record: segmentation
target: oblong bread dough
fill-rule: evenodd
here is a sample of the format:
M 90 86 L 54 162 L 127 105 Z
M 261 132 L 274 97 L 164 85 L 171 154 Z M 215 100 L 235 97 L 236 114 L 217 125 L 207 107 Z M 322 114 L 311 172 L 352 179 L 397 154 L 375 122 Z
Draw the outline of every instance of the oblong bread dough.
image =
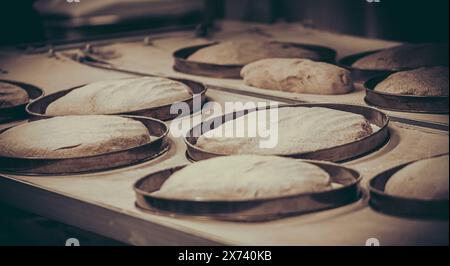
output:
M 247 85 L 253 86 L 258 88 L 283 91 L 299 93 L 318 94 L 344 94 L 353 91 L 353 82 L 349 71 L 343 68 L 331 64 L 313 61 L 305 59 L 292 59 L 272 58 L 270 59 L 263 59 L 247 65 L 241 70 L 241 75 Z

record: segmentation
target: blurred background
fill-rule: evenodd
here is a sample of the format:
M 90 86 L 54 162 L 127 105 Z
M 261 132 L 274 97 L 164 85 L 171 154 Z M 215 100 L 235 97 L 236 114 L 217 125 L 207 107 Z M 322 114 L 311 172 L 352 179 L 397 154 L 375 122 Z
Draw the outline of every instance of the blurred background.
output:
M 413 42 L 423 42 L 427 41 L 448 42 L 448 0 L 435 0 L 431 1 L 417 0 L 254 0 L 56 0 L 21 0 L 19 1 L 1 1 L 0 6 L 0 44 L 11 44 L 37 42 L 67 42 L 129 32 L 153 29 L 166 30 L 193 27 L 200 24 L 209 25 L 217 20 L 227 19 L 265 23 L 288 22 L 301 22 L 308 26 L 334 32 L 393 40 Z

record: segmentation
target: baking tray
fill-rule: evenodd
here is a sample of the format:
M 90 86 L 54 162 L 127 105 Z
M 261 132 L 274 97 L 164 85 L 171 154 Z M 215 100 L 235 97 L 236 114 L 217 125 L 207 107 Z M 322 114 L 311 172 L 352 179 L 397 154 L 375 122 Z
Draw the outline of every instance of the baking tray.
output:
M 157 138 L 148 143 L 135 147 L 118 151 L 96 155 L 83 157 L 61 158 L 56 158 L 10 157 L 0 156 L 0 173 L 27 175 L 64 175 L 88 173 L 103 170 L 110 170 L 143 162 L 157 157 L 165 153 L 169 149 L 168 132 L 168 127 L 164 122 L 151 118 L 132 116 L 122 116 L 142 122 L 153 136 Z M 9 129 L 0 130 L 0 135 L 4 131 Z
M 394 69 L 376 70 L 372 70 L 360 69 L 352 67 L 353 63 L 360 59 L 364 57 L 376 53 L 382 50 L 375 50 L 351 55 L 341 58 L 338 62 L 339 66 L 346 68 L 351 71 L 351 75 L 353 79 L 356 83 L 363 83 L 371 78 L 382 75 L 388 75 L 400 71 L 408 69 Z
M 253 222 L 264 221 L 333 208 L 345 205 L 353 202 L 359 199 L 361 195 L 359 184 L 361 179 L 360 175 L 357 171 L 335 164 L 323 162 L 311 161 L 307 161 L 319 167 L 328 172 L 333 183 L 339 184 L 340 186 L 329 191 L 310 193 L 305 193 L 288 196 L 249 200 L 216 200 L 212 201 L 204 200 L 184 200 L 170 199 L 154 196 L 151 193 L 160 189 L 161 185 L 175 172 L 186 166 L 181 166 L 160 171 L 149 175 L 137 181 L 134 185 L 134 189 L 136 196 L 136 206 L 145 211 L 156 214 L 176 217 L 185 216 L 207 219 L 213 219 L 244 222 Z
M 1 80 L 0 78 L 0 82 L 9 83 L 18 86 L 26 91 L 28 94 L 30 101 L 26 103 L 20 105 L 4 108 L 0 108 L 0 123 L 8 122 L 16 120 L 24 119 L 27 117 L 26 106 L 28 103 L 44 95 L 43 90 L 35 86 L 25 83 L 16 81 L 6 80 Z
M 219 78 L 241 79 L 240 72 L 244 65 L 224 65 L 203 63 L 187 60 L 188 57 L 200 49 L 219 43 L 217 42 L 212 43 L 183 48 L 174 52 L 173 55 L 175 62 L 173 67 L 176 71 L 189 74 Z M 296 43 L 284 43 L 297 47 L 311 50 L 316 52 L 323 58 L 320 61 L 331 63 L 335 63 L 336 55 L 336 51 L 330 48 L 321 46 Z
M 377 85 L 390 75 L 382 75 L 370 79 L 364 83 L 366 93 L 365 100 L 368 104 L 388 110 L 407 112 L 424 113 L 449 113 L 449 96 L 425 96 L 403 95 L 389 93 L 376 91 L 374 90 Z
M 448 219 L 449 215 L 449 200 L 425 200 L 404 198 L 387 194 L 384 190 L 387 182 L 397 171 L 414 162 L 410 162 L 387 170 L 379 174 L 369 181 L 370 203 L 371 207 L 378 211 L 391 215 L 410 218 L 433 218 Z
M 374 108 L 362 106 L 341 104 L 325 103 L 304 103 L 302 104 L 286 105 L 280 106 L 277 108 L 296 107 L 321 107 L 350 112 L 362 115 L 372 124 L 378 126 L 379 130 L 360 140 L 330 148 L 322 149 L 314 151 L 291 154 L 282 156 L 303 159 L 322 160 L 334 162 L 341 162 L 356 158 L 369 153 L 383 146 L 389 140 L 389 129 L 388 127 L 389 119 L 386 114 Z M 258 110 L 263 110 L 264 108 L 257 108 L 223 115 L 220 119 L 215 118 L 205 121 L 191 129 L 185 138 L 185 142 L 187 146 L 186 156 L 193 161 L 198 161 L 219 156 L 225 156 L 230 154 L 222 154 L 210 152 L 202 149 L 196 146 L 198 135 L 192 134 L 195 132 L 200 132 L 203 134 L 211 129 L 202 132 L 203 124 L 212 125 L 215 120 L 214 126 L 217 127 L 225 122 Z
M 64 96 L 70 92 L 85 85 L 72 88 L 54 93 L 40 98 L 34 101 L 27 105 L 26 110 L 32 117 L 37 118 L 47 118 L 51 116 L 45 114 L 46 109 L 50 103 Z M 128 115 L 137 116 L 150 117 L 165 121 L 173 119 L 179 117 L 179 113 L 173 114 L 170 113 L 171 106 L 177 103 L 173 103 L 134 111 L 121 113 L 116 113 L 111 115 Z M 200 97 L 201 105 L 202 106 L 206 99 L 206 91 L 207 89 L 205 85 L 201 83 L 185 79 L 178 79 L 170 78 L 173 80 L 181 82 L 187 85 L 190 89 L 193 96 L 182 101 L 181 102 L 187 103 L 192 113 L 199 111 L 194 105 L 193 107 L 193 102 L 199 99 L 195 97 Z

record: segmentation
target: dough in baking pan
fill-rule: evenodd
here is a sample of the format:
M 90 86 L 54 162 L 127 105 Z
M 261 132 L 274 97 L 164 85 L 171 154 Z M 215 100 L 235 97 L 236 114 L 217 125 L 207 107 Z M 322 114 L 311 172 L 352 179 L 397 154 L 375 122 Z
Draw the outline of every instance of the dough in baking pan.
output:
M 372 70 L 380 70 L 403 69 L 410 69 L 428 66 L 448 65 L 449 51 L 448 44 L 404 44 L 383 50 L 364 57 L 356 61 L 352 66 L 359 69 Z
M 271 58 L 256 61 L 247 65 L 241 70 L 241 74 L 246 84 L 252 86 L 264 89 L 276 90 L 299 93 L 318 94 L 344 94 L 353 90 L 353 82 L 350 76 L 350 71 L 345 69 L 328 63 L 316 62 L 306 59 L 293 59 Z
M 10 157 L 60 158 L 69 158 L 96 155 L 121 150 L 138 146 L 150 142 L 150 135 L 146 127 L 141 122 L 131 119 L 117 116 L 95 115 L 89 116 L 65 116 L 39 120 L 24 124 L 11 128 L 0 134 L 0 155 Z
M 218 157 L 191 164 L 176 172 L 166 180 L 159 191 L 153 193 L 153 195 L 166 198 L 190 200 L 200 199 L 207 200 L 247 200 L 287 196 L 303 193 L 324 191 L 332 188 L 330 178 L 327 172 L 312 164 L 294 159 L 274 156 L 242 155 Z
M 334 147 L 352 142 L 363 138 L 370 135 L 373 131 L 371 124 L 361 115 L 327 108 L 315 107 L 286 107 L 278 109 L 278 119 L 270 119 L 270 115 L 269 111 L 263 110 L 240 117 L 234 120 L 230 120 L 209 132 L 200 136 L 197 141 L 196 146 L 209 152 L 224 154 L 266 154 L 285 155 L 297 153 L 308 152 Z M 265 120 L 260 120 L 265 117 L 260 114 L 260 112 L 265 112 L 266 128 L 273 127 L 277 127 L 275 139 L 277 143 L 273 148 L 262 148 L 260 144 L 268 137 L 260 134 L 249 134 L 250 125 L 259 125 Z M 228 137 L 230 136 L 240 136 L 238 137 Z
M 395 94 L 405 95 L 426 96 L 449 96 L 449 67 L 437 66 L 439 67 L 431 67 L 415 69 L 415 70 L 399 72 L 391 75 L 376 86 L 374 90 L 377 91 Z
M 271 41 L 251 40 L 236 40 L 234 41 L 226 41 L 203 48 L 197 51 L 188 57 L 188 60 L 197 62 L 222 65 L 244 65 L 260 59 L 269 58 L 305 58 L 315 60 L 321 60 L 319 54 L 314 51 L 307 49 L 294 46 L 289 44 Z
M 449 156 L 447 155 L 437 157 L 418 161 L 406 166 L 393 175 L 386 184 L 385 188 L 385 192 L 392 195 L 407 198 L 425 200 L 449 200 Z
M 49 104 L 46 110 L 46 114 L 54 116 L 61 115 L 109 114 L 113 114 L 124 113 L 178 102 L 192 97 L 188 86 L 178 81 L 157 77 L 143 77 L 139 78 L 134 78 L 114 80 L 110 80 L 95 82 L 74 90 L 62 97 Z
M 29 96 L 27 92 L 23 89 L 16 85 L 0 81 L 0 108 L 6 108 L 28 103 L 29 101 Z

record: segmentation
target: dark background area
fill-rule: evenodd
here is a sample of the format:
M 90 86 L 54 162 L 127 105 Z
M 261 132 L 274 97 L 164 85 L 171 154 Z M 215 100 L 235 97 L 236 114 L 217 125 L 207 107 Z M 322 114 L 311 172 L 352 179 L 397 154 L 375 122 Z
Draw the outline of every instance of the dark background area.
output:
M 5 44 L 51 41 L 62 39 L 69 40 L 89 36 L 101 36 L 106 34 L 179 25 L 193 25 L 203 22 L 210 22 L 217 19 L 226 19 L 270 23 L 281 21 L 288 22 L 302 22 L 309 26 L 335 32 L 378 38 L 411 42 L 448 42 L 449 23 L 448 18 L 449 0 L 381 0 L 371 3 L 366 0 L 203 0 L 203 9 L 196 12 L 188 12 L 174 16 L 133 17 L 133 12 L 126 13 L 127 18 L 117 23 L 102 25 L 67 26 L 66 22 L 74 19 L 74 17 L 39 14 L 33 7 L 35 0 L 21 0 L 19 1 L 1 1 L 0 6 L 0 43 Z M 82 5 L 87 2 L 73 3 L 69 4 L 66 0 L 61 0 L 61 5 L 68 5 L 67 9 L 77 5 Z M 147 6 L 151 9 L 152 2 L 142 2 L 138 4 Z M 66 34 L 75 30 L 77 34 Z M 66 26 L 54 27 L 59 23 Z M 162 0 L 160 2 L 174 1 L 178 0 Z M 96 16 L 94 12 L 86 16 Z M 190 1 L 181 0 L 184 4 Z M 127 4 L 133 1 L 122 1 Z
M 258 21 L 271 23 L 280 20 L 291 22 L 301 22 L 321 29 L 355 35 L 394 40 L 414 42 L 434 41 L 443 42 L 448 42 L 448 16 L 449 0 L 433 0 L 429 1 L 417 0 L 382 0 L 378 3 L 370 3 L 366 0 L 264 0 L 260 1 L 250 0 L 228 0 L 227 11 L 228 17 L 234 19 Z

